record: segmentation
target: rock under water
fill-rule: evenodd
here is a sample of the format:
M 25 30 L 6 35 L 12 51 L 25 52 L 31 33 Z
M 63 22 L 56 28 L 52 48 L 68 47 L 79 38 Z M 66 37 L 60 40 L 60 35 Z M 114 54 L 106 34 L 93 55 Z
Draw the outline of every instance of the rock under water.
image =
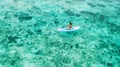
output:
M 119 0 L 100 0 L 102 1 L 96 0 L 45 0 L 47 1 L 41 0 L 8 0 L 0 0 L 0 67 L 120 67 L 120 17 L 120 4 Z M 80 26 L 80 29 L 76 31 L 70 32 L 60 32 L 59 33 L 58 28 L 67 27 L 70 21 L 71 22 L 73 26 Z

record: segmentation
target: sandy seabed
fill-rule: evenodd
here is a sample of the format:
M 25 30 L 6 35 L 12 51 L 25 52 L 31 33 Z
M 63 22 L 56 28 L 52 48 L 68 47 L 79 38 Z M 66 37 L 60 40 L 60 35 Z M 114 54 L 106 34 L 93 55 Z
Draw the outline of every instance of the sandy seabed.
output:
M 0 67 L 120 67 L 120 0 L 0 0 Z M 61 32 L 57 31 L 58 28 L 67 26 L 68 22 L 72 22 L 74 27 L 75 26 L 80 26 L 80 29 L 76 31 L 72 32 Z

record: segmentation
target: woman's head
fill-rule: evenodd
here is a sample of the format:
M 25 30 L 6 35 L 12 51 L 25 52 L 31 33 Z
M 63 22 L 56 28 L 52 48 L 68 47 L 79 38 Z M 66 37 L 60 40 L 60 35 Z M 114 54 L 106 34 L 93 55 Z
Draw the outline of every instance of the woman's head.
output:
M 69 24 L 72 25 L 71 21 Z

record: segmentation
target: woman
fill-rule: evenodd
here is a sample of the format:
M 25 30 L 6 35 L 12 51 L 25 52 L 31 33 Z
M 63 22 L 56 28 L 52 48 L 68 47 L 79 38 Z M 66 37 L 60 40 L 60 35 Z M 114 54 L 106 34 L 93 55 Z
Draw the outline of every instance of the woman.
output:
M 70 22 L 68 26 L 68 29 L 71 29 L 72 27 L 72 23 Z

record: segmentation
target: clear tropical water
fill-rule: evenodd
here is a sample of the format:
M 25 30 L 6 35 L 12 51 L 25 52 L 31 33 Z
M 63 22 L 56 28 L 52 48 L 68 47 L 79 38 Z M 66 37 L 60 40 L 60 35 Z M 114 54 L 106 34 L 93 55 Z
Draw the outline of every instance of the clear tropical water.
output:
M 120 67 L 120 0 L 0 0 L 0 67 Z M 57 29 L 61 27 L 67 26 L 67 24 L 71 21 L 73 24 L 73 26 L 80 26 L 80 30 L 73 32 L 58 32 Z

